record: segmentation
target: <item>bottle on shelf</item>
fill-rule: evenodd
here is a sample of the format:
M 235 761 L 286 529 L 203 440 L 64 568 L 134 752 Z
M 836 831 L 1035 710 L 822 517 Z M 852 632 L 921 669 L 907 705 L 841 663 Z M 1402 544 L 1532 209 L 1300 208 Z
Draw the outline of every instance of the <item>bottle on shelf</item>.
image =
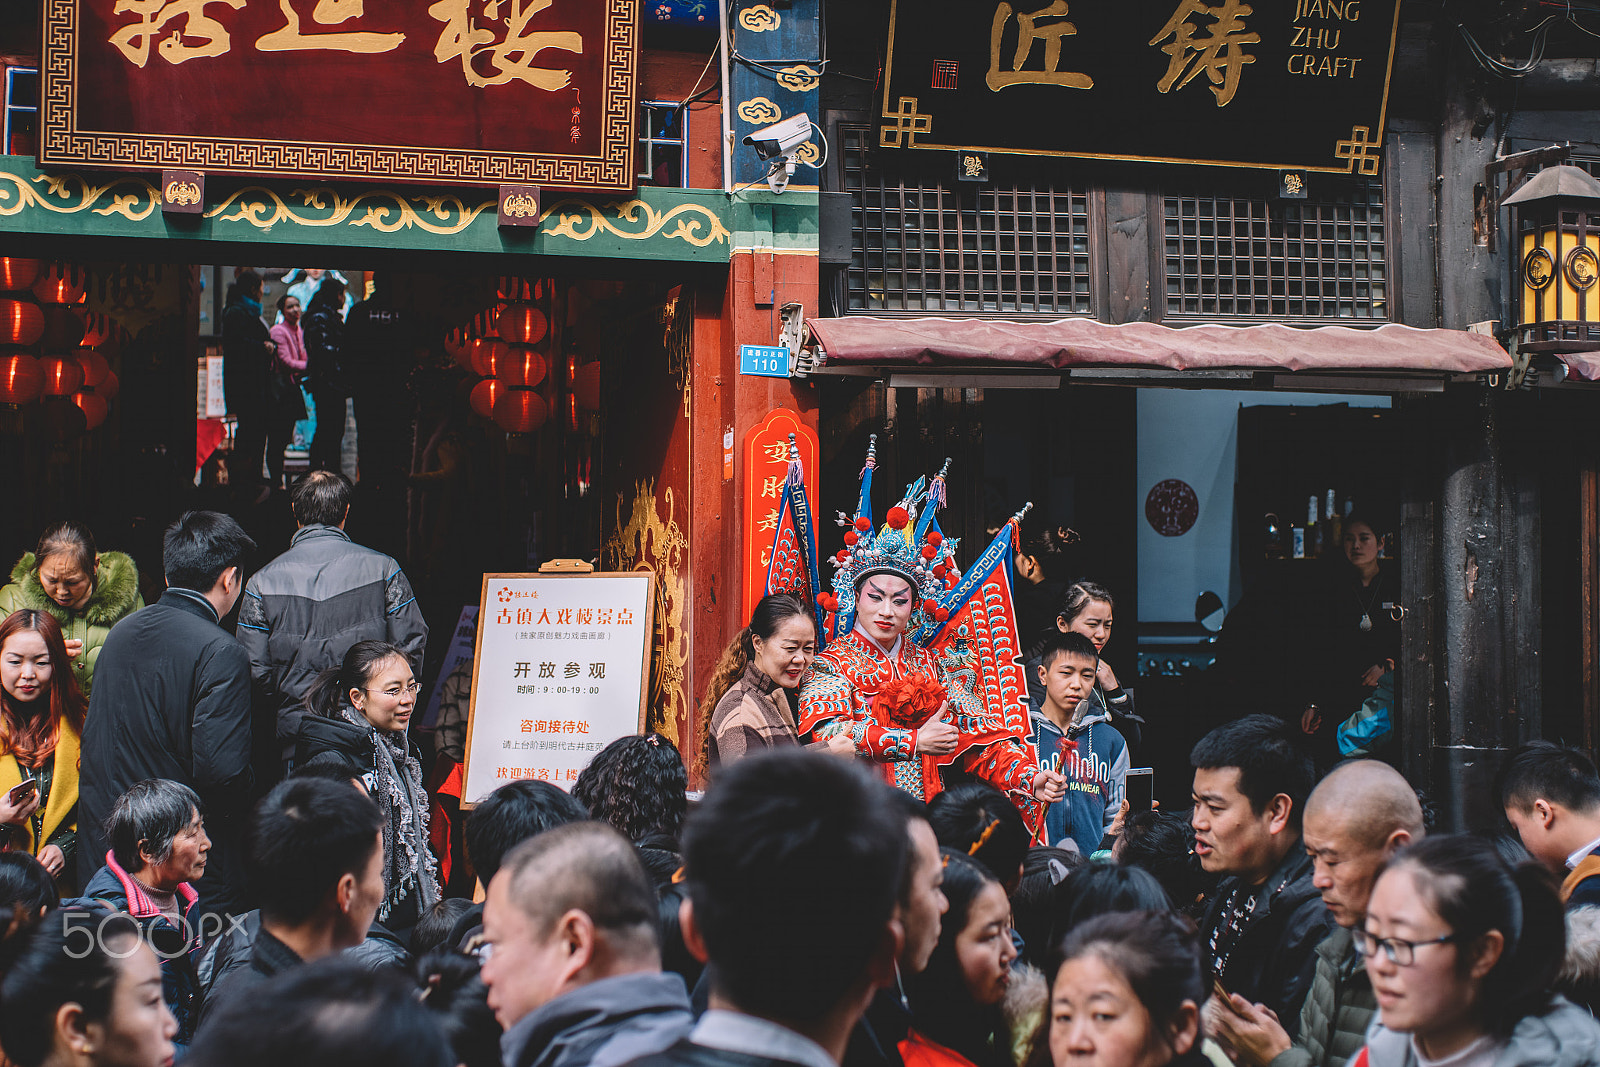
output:
M 1324 512 L 1326 551 L 1331 555 L 1342 553 L 1343 549 L 1342 538 L 1342 517 L 1336 507 L 1335 490 L 1329 489 L 1326 494 Z
M 1320 509 L 1318 495 L 1313 493 L 1309 499 L 1305 532 L 1305 558 L 1316 558 L 1321 555 L 1322 547 L 1321 539 L 1322 528 L 1318 521 Z

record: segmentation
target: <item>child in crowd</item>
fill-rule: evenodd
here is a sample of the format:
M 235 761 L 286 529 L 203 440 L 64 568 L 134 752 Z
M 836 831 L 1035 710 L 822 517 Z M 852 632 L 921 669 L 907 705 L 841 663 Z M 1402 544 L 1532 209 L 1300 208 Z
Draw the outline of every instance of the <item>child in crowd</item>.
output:
M 1038 672 L 1045 691 L 1042 705 L 1032 713 L 1031 739 L 1036 746 L 1041 766 L 1062 773 L 1067 779 L 1066 798 L 1049 806 L 1045 821 L 1046 845 L 1078 849 L 1085 856 L 1099 849 L 1106 832 L 1115 819 L 1124 798 L 1129 760 L 1126 741 L 1112 725 L 1110 713 L 1088 700 L 1095 684 L 1099 658 L 1091 639 L 1075 632 L 1054 634 L 1044 643 Z

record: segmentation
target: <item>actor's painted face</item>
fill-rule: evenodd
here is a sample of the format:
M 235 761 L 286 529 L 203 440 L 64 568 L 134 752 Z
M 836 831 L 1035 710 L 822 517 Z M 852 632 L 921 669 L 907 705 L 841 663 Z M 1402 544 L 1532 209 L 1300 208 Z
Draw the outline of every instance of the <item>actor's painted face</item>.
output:
M 862 583 L 858 597 L 857 610 L 858 623 L 868 635 L 885 645 L 889 645 L 908 630 L 914 609 L 913 590 L 910 584 L 902 578 L 891 575 L 872 575 Z

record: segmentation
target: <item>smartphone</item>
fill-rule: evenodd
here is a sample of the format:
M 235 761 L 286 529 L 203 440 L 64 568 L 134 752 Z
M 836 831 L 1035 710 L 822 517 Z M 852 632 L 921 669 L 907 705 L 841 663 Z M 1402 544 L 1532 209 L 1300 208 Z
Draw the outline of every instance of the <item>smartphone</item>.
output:
M 30 796 L 38 791 L 39 784 L 36 778 L 28 778 L 11 788 L 8 793 L 8 800 L 13 805 L 24 803 Z
M 1130 814 L 1151 810 L 1153 806 L 1153 769 L 1149 767 L 1131 768 L 1127 771 L 1126 785 L 1126 797 L 1128 801 Z

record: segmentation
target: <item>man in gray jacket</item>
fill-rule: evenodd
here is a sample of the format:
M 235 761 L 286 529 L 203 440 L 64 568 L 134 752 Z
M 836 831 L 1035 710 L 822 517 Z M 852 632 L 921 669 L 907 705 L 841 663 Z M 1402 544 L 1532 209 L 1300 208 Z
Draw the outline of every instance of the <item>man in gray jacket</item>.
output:
M 688 1034 L 693 1024 L 689 999 L 681 977 L 661 970 L 658 899 L 631 843 L 605 823 L 586 821 L 560 826 L 530 838 L 512 850 L 490 882 L 484 912 L 483 948 L 487 951 L 481 974 L 489 990 L 487 1001 L 505 1031 L 501 1044 L 504 1067 L 613 1067 L 663 1051 Z
M 291 509 L 299 527 L 288 549 L 254 575 L 245 587 L 236 636 L 249 654 L 257 722 L 274 725 L 278 751 L 284 761 L 291 759 L 303 710 L 301 700 L 320 671 L 340 665 L 346 651 L 357 642 L 370 639 L 388 642 L 405 651 L 414 671 L 421 671 L 428 629 L 407 578 L 394 558 L 352 542 L 343 529 L 350 508 L 351 485 L 340 473 L 318 470 L 299 478 L 291 491 Z M 257 767 L 258 778 L 271 768 Z
M 1298 1033 L 1293 1042 L 1272 1011 L 1235 995 L 1228 1004 L 1207 1005 L 1217 1039 L 1234 1051 L 1236 1062 L 1257 1067 L 1342 1067 L 1363 1047 L 1377 1004 L 1369 979 L 1354 946 L 1353 930 L 1362 926 L 1378 868 L 1399 849 L 1424 837 L 1423 816 L 1415 792 L 1397 770 L 1379 761 L 1365 760 L 1342 763 L 1315 788 L 1306 805 L 1302 838 L 1314 865 L 1313 881 L 1338 928 L 1318 945 L 1315 978 L 1300 1013 Z

